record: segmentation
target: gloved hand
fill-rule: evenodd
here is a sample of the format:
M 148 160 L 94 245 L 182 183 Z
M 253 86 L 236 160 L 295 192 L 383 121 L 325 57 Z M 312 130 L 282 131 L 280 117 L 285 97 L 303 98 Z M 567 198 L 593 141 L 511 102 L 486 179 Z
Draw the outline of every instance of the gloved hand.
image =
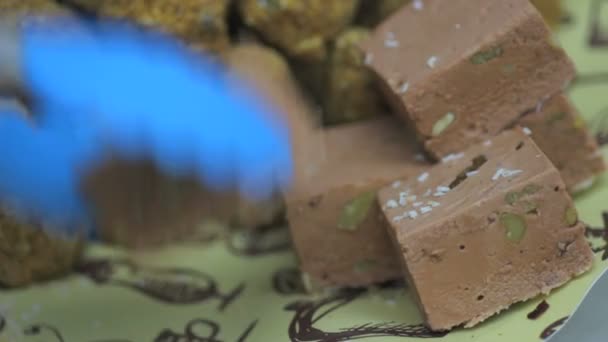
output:
M 38 25 L 27 26 L 23 32 L 22 76 L 26 87 L 31 90 L 37 101 L 33 123 L 11 113 L 0 113 L 0 200 L 23 213 L 64 226 L 87 221 L 87 207 L 79 191 L 80 178 L 110 151 L 129 159 L 151 158 L 161 170 L 174 174 L 196 173 L 201 181 L 215 190 L 238 188 L 249 199 L 264 199 L 279 187 L 288 185 L 291 179 L 292 164 L 288 133 L 283 124 L 253 97 L 237 94 L 222 79 L 222 72 L 199 56 L 191 54 L 175 42 L 162 35 L 143 32 L 127 25 L 114 22 L 86 23 L 65 22 L 59 31 Z

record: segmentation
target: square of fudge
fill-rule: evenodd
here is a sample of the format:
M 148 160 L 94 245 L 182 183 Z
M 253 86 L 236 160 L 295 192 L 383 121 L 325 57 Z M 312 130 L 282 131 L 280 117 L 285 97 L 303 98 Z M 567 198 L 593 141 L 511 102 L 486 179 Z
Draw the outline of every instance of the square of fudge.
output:
M 407 138 L 405 127 L 394 116 L 338 126 L 323 132 L 324 158 L 316 163 L 302 162 L 299 166 L 296 155 L 296 169 L 301 171 L 292 190 L 286 196 L 287 216 L 296 252 L 304 278 L 310 290 L 326 287 L 357 287 L 402 278 L 398 258 L 390 243 L 376 199 L 376 190 L 397 178 L 417 177 L 429 164 L 418 151 L 415 140 Z
M 519 125 L 527 129 L 535 142 L 547 156 L 560 172 L 566 186 L 572 194 L 583 191 L 590 187 L 599 174 L 605 170 L 605 165 L 602 154 L 595 139 L 588 130 L 584 120 L 564 93 L 560 93 L 549 99 L 539 108 L 523 116 L 519 121 Z
M 585 225 L 578 221 L 577 212 L 558 171 L 529 137 L 521 130 L 505 132 L 494 138 L 452 157 L 430 169 L 423 181 L 415 179 L 403 182 L 399 187 L 384 187 L 379 192 L 378 199 L 386 219 L 389 234 L 398 251 L 405 270 L 406 278 L 429 327 L 435 330 L 447 330 L 457 326 L 472 327 L 513 304 L 547 293 L 592 267 L 593 254 L 584 236 Z
M 552 43 L 550 30 L 529 0 L 428 0 L 423 2 L 416 2 L 404 7 L 380 25 L 369 40 L 361 45 L 369 65 L 377 74 L 390 103 L 401 116 L 413 123 L 419 137 L 432 155 L 439 158 L 462 150 L 499 133 L 514 122 L 526 111 L 535 107 L 540 100 L 560 92 L 575 76 L 574 66 L 563 50 Z

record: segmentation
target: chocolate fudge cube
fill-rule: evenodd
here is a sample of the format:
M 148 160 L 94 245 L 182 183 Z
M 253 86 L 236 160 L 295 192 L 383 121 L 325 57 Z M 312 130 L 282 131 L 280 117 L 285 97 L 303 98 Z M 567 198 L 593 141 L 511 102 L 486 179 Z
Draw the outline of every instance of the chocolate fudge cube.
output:
M 369 64 L 382 79 L 381 83 L 391 103 L 399 114 L 413 123 L 419 136 L 430 153 L 436 157 L 443 157 L 451 153 L 456 153 L 499 133 L 518 119 L 524 112 L 535 107 L 540 100 L 560 92 L 574 76 L 574 66 L 562 49 L 553 45 L 550 36 L 550 31 L 542 17 L 528 0 L 429 0 L 414 2 L 400 10 L 380 25 L 369 40 L 362 44 Z
M 417 177 L 429 164 L 418 155 L 415 142 L 407 138 L 402 126 L 395 117 L 387 117 L 356 123 L 348 124 L 329 129 L 324 133 L 325 159 L 317 163 L 302 163 L 296 168 L 303 171 L 298 175 L 293 189 L 286 197 L 288 220 L 301 269 L 313 288 L 328 287 L 357 287 L 399 278 L 401 274 L 398 258 L 390 243 L 376 199 L 376 190 L 398 177 Z
M 567 187 L 572 193 L 583 191 L 592 185 L 597 176 L 605 170 L 604 160 L 595 140 L 588 130 L 584 120 L 564 93 L 560 93 L 547 101 L 540 107 L 538 111 L 534 111 L 522 117 L 518 124 L 528 129 L 534 141 L 543 151 L 560 172 Z
M 584 236 L 585 225 L 578 221 L 576 209 L 557 170 L 530 138 L 520 131 L 507 131 L 497 137 L 457 155 L 430 169 L 426 177 L 407 181 L 398 187 L 389 186 L 380 190 L 378 198 L 389 227 L 389 233 L 405 267 L 405 274 L 429 327 L 435 330 L 445 330 L 461 325 L 471 327 L 514 304 L 549 292 L 591 268 L 593 255 Z

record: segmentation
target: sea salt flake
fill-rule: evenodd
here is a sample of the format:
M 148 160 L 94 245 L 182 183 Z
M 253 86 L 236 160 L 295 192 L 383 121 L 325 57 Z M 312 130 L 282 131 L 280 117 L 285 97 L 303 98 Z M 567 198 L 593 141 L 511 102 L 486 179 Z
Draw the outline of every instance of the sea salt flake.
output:
M 437 207 L 441 204 L 438 202 L 434 201 L 430 201 L 427 203 L 433 207 Z
M 423 173 L 418 177 L 418 182 L 424 182 L 428 179 L 429 175 L 428 171 Z
M 400 206 L 406 206 L 407 204 L 407 200 L 404 196 L 403 198 L 400 198 L 398 202 Z
M 388 200 L 386 204 L 386 207 L 389 208 L 397 208 L 398 206 L 398 205 L 397 201 L 393 200 Z
M 445 186 L 438 186 L 437 189 L 438 192 L 442 192 L 446 193 L 450 191 L 450 188 Z
M 436 65 L 439 59 L 439 58 L 435 56 L 431 56 L 427 61 L 427 66 L 430 68 L 434 68 Z
M 457 160 L 462 158 L 463 156 L 464 158 L 464 153 L 459 153 L 455 154 L 450 154 L 442 158 L 442 162 L 447 162 Z
M 422 10 L 424 8 L 424 4 L 422 0 L 414 0 L 412 4 L 413 8 L 418 11 Z
M 393 32 L 387 32 L 387 36 L 384 42 L 385 47 L 390 48 L 395 48 L 400 46 L 399 41 L 397 41 Z
M 418 207 L 423 205 L 423 203 L 421 202 L 416 202 L 412 205 L 415 207 Z
M 438 197 L 446 196 L 445 195 L 445 193 L 443 192 L 437 192 L 433 194 L 433 196 Z
M 529 135 L 533 134 L 532 133 L 531 129 L 527 127 L 523 127 L 522 130 L 525 134 L 529 136 Z
M 409 82 L 404 82 L 399 88 L 399 90 L 398 90 L 400 94 L 404 94 L 408 91 L 409 87 Z
M 409 210 L 408 216 L 412 219 L 414 219 L 418 217 L 418 212 L 415 210 L 411 210 L 410 212 Z
M 488 147 L 492 145 L 492 141 L 491 140 L 487 140 L 482 144 L 487 147 Z
M 420 212 L 423 214 L 427 213 L 432 211 L 432 207 L 427 206 L 423 206 L 425 207 L 420 208 Z
M 467 178 L 468 177 L 471 177 L 479 173 L 479 171 L 470 171 L 466 173 Z
M 514 176 L 523 172 L 522 170 L 510 170 L 502 168 L 499 168 L 493 176 L 492 179 L 494 181 L 498 180 L 500 178 L 506 178 Z

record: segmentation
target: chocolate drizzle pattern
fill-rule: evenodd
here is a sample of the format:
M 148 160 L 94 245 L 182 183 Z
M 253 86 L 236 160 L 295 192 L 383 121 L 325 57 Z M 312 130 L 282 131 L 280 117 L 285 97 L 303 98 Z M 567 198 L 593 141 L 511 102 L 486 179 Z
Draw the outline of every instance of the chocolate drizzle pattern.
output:
M 98 284 L 119 286 L 132 289 L 154 299 L 171 304 L 193 304 L 205 302 L 209 300 L 216 299 L 220 301 L 218 310 L 222 311 L 240 295 L 245 288 L 245 284 L 241 284 L 227 293 L 222 293 L 219 289 L 217 283 L 213 277 L 203 272 L 197 270 L 181 268 L 163 268 L 141 267 L 128 260 L 113 260 L 104 259 L 86 261 L 77 268 L 77 272 L 88 277 Z
M 368 323 L 347 328 L 341 329 L 335 332 L 327 332 L 313 326 L 324 317 L 338 309 L 343 307 L 363 295 L 367 291 L 359 289 L 341 291 L 342 292 L 318 301 L 298 301 L 288 304 L 284 310 L 295 312 L 294 316 L 289 325 L 288 330 L 289 337 L 292 342 L 335 342 L 377 337 L 404 337 L 427 338 L 439 338 L 447 335 L 447 332 L 433 332 L 420 323 L 415 325 L 391 322 L 383 323 Z
M 592 247 L 594 253 L 601 253 L 601 260 L 604 261 L 608 259 L 608 210 L 602 213 L 603 226 L 605 227 L 601 228 L 587 227 L 586 230 L 586 235 L 588 239 L 596 239 L 601 238 L 603 244 L 599 246 Z
M 154 342 L 224 342 L 224 340 L 219 338 L 221 331 L 220 324 L 214 321 L 205 319 L 194 319 L 188 322 L 183 332 L 175 332 L 169 329 L 164 329 L 154 340 Z M 257 320 L 255 320 L 247 327 L 236 341 L 237 342 L 245 342 L 257 324 Z M 198 332 L 200 331 L 205 331 L 205 333 Z
M 544 340 L 548 338 L 556 332 L 558 328 L 562 326 L 568 320 L 569 316 L 566 316 L 552 323 L 546 328 L 541 332 L 540 338 Z

